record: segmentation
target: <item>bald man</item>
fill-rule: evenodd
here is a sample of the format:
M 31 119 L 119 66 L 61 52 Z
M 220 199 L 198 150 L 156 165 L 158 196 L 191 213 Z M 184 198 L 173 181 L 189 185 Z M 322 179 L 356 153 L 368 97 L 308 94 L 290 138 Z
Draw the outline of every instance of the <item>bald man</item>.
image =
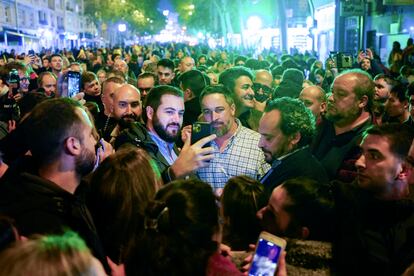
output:
M 111 134 L 111 143 L 113 143 L 121 130 L 128 126 L 131 122 L 141 121 L 142 110 L 142 106 L 141 97 L 139 90 L 135 87 L 129 84 L 125 84 L 115 90 L 113 97 L 113 117 L 118 123 L 114 129 Z
M 299 98 L 305 105 L 308 109 L 310 109 L 314 116 L 316 121 L 317 125 L 321 122 L 322 118 L 322 115 L 325 113 L 326 109 L 326 96 L 324 91 L 321 87 L 317 86 L 311 86 L 304 88 L 300 93 Z

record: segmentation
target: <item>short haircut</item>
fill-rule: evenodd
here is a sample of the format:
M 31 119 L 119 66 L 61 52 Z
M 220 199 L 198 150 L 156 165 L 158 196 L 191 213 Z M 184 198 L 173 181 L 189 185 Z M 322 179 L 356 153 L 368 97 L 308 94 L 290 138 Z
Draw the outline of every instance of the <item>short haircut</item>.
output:
M 57 159 L 63 150 L 63 143 L 67 137 L 72 136 L 82 139 L 83 137 L 81 130 L 82 120 L 77 112 L 77 108 L 82 108 L 81 104 L 77 101 L 69 98 L 57 98 L 43 101 L 35 107 L 26 120 L 22 124 L 24 135 L 26 138 L 26 142 L 35 160 L 41 164 L 49 164 Z
M 89 275 L 94 274 L 94 259 L 85 242 L 81 239 L 77 233 L 69 231 L 60 236 L 58 235 L 38 236 L 23 242 L 17 242 L 11 247 L 2 252 L 0 260 L 0 274 L 13 276 L 20 275 L 42 276 L 47 275 Z
M 199 97 L 206 85 L 205 77 L 204 77 L 203 73 L 197 70 L 192 70 L 185 72 L 180 75 L 179 80 L 182 86 L 182 90 L 190 89 L 195 96 Z
M 139 74 L 137 78 L 137 80 L 142 79 L 149 78 L 153 78 L 155 83 L 157 80 L 157 76 L 152 72 L 144 72 L 140 74 Z
M 219 83 L 224 85 L 226 87 L 231 91 L 234 92 L 235 84 L 236 80 L 242 76 L 245 76 L 249 78 L 253 81 L 254 78 L 252 72 L 248 69 L 244 67 L 240 66 L 237 66 L 227 69 L 220 74 L 219 79 Z
M 414 136 L 414 132 L 410 127 L 406 125 L 402 125 L 398 123 L 390 123 L 388 124 L 384 124 L 380 126 L 376 125 L 369 127 L 364 133 L 364 139 L 368 135 L 376 135 L 384 137 L 389 141 L 389 145 L 391 152 L 398 156 L 399 158 L 404 159 L 408 154 L 409 149 L 412 143 Z
M 383 74 L 377 74 L 374 79 L 374 81 L 376 80 L 383 79 L 386 83 L 392 87 L 393 87 L 398 84 L 398 80 L 397 82 L 391 75 Z
M 200 103 L 201 104 L 204 97 L 205 97 L 208 95 L 215 94 L 219 94 L 223 95 L 226 101 L 229 105 L 230 106 L 234 104 L 235 104 L 234 96 L 233 95 L 228 88 L 223 85 L 219 85 L 212 85 L 206 86 L 204 90 L 202 92 L 199 99 Z
M 168 85 L 161 85 L 153 88 L 149 91 L 145 99 L 144 106 L 145 109 L 148 105 L 149 106 L 156 112 L 161 103 L 161 100 L 162 96 L 167 95 L 172 95 L 178 97 L 184 98 L 184 92 L 179 89 L 175 87 Z M 143 112 L 143 118 L 146 123 L 147 119 L 146 112 Z
M 85 84 L 88 83 L 92 82 L 93 81 L 98 79 L 97 75 L 95 73 L 88 71 L 86 72 L 84 72 L 81 77 L 81 81 L 83 88 L 85 88 Z
M 54 53 L 56 54 L 52 54 L 49 58 L 49 61 L 51 61 L 53 57 L 58 57 L 62 59 L 63 61 L 63 59 L 62 55 L 58 54 Z
M 291 217 L 289 228 L 292 230 L 302 227 L 307 227 L 309 230 L 309 235 L 308 239 L 313 240 L 329 240 L 332 236 L 333 212 L 334 206 L 332 197 L 328 186 L 324 183 L 320 183 L 312 179 L 302 177 L 287 180 L 280 185 L 287 192 L 288 200 L 282 208 L 289 213 Z
M 391 88 L 390 93 L 391 94 L 395 96 L 401 102 L 408 101 L 407 88 L 407 87 L 405 84 L 399 83 L 398 84 Z
M 339 74 L 336 78 L 337 78 L 341 76 L 349 74 L 353 76 L 354 78 L 355 83 L 354 88 L 354 92 L 358 99 L 360 99 L 364 96 L 367 96 L 368 99 L 366 109 L 367 111 L 371 111 L 372 106 L 373 102 L 373 98 L 375 93 L 375 83 L 374 83 L 370 74 L 360 69 L 354 69 L 350 70 L 347 70 Z
M 41 87 L 42 85 L 43 78 L 47 75 L 51 76 L 52 77 L 57 81 L 57 78 L 55 74 L 51 72 L 47 71 L 40 73 L 37 80 L 38 87 Z
M 302 147 L 310 144 L 312 140 L 316 130 L 315 123 L 315 119 L 313 115 L 309 109 L 305 106 L 303 102 L 298 99 L 294 99 L 289 97 L 281 97 L 268 102 L 265 109 L 265 112 L 269 112 L 273 110 L 279 110 L 281 115 L 279 126 L 284 135 L 289 136 L 294 135 L 299 132 L 301 135 L 300 141 L 298 143 L 298 147 Z
M 164 59 L 166 58 L 159 60 L 157 64 L 157 67 L 162 66 L 166 68 L 168 68 L 172 70 L 173 72 L 175 67 L 174 64 L 174 62 L 172 60 L 168 59 Z

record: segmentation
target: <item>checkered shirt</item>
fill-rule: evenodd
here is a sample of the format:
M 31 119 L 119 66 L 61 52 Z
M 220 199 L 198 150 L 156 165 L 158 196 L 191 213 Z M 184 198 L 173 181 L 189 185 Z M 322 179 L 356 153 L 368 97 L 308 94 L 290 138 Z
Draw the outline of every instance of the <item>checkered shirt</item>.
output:
M 232 176 L 246 175 L 258 180 L 270 169 L 270 165 L 266 163 L 263 152 L 261 150 L 258 146 L 260 134 L 241 125 L 240 121 L 237 120 L 238 128 L 235 134 L 231 137 L 229 143 L 221 153 L 216 143 L 212 140 L 212 147 L 214 147 L 214 159 L 211 160 L 209 166 L 199 169 L 197 172 L 198 177 L 211 185 L 216 193 L 220 194 L 226 183 Z

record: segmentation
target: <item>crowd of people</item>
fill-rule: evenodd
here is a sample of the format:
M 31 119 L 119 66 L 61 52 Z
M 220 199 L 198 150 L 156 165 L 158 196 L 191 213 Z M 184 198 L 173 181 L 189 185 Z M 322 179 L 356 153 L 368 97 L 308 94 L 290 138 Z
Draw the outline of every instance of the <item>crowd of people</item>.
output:
M 372 49 L 361 51 L 354 58 L 338 53 L 321 62 L 315 53 L 275 54 L 269 51 L 257 57 L 238 54 L 234 51 L 178 44 L 148 45 L 95 49 L 85 48 L 52 52 L 44 48 L 40 53 L 19 54 L 3 52 L 0 56 L 0 275 L 246 275 L 253 259 L 254 245 L 262 230 L 288 240 L 286 254 L 281 255 L 277 275 L 304 275 L 310 271 L 319 275 L 410 275 L 414 269 L 414 194 L 410 185 L 414 183 L 414 47 L 411 37 L 403 50 L 397 41 L 390 52 L 387 68 Z M 207 131 L 198 139 L 194 138 L 201 129 Z M 75 73 L 79 78 L 74 86 L 72 77 Z M 78 88 L 72 96 L 72 87 Z

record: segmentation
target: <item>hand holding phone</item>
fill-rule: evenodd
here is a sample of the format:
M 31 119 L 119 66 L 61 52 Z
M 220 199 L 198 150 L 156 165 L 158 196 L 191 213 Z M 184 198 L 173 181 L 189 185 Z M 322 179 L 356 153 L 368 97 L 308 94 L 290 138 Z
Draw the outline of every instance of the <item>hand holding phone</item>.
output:
M 74 96 L 80 92 L 80 74 L 79 72 L 69 71 L 68 74 L 68 97 L 70 97 L 70 98 Z
M 251 276 L 267 275 L 271 276 L 275 274 L 278 264 L 279 259 L 283 252 L 286 246 L 286 241 L 282 239 L 267 232 L 261 232 L 256 247 L 256 251 L 254 255 L 252 264 L 249 271 L 248 275 Z
M 195 144 L 196 142 L 205 137 L 207 137 L 211 135 L 212 133 L 212 127 L 210 123 L 206 122 L 195 122 L 194 124 L 193 122 L 191 133 L 191 145 Z M 209 143 L 206 144 L 202 147 L 210 147 L 211 145 L 210 141 Z

